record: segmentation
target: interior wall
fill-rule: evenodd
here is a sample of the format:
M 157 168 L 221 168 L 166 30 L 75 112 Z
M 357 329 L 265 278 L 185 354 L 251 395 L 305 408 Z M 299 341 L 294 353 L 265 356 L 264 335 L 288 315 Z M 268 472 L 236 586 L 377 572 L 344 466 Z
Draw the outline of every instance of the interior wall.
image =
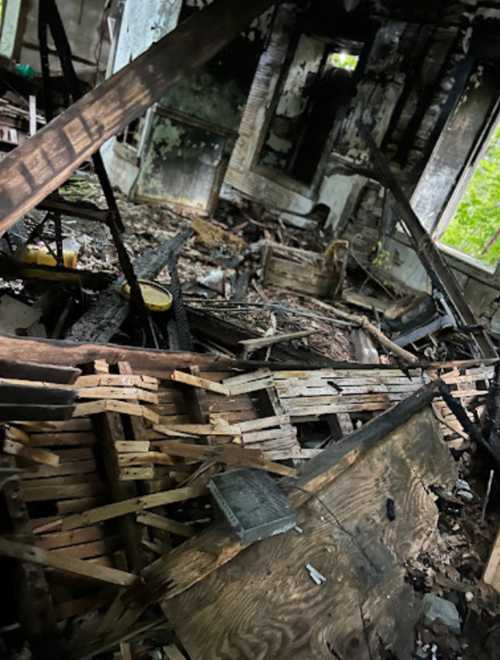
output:
M 483 28 L 481 7 L 457 3 L 443 20 L 436 7 L 426 9 L 401 3 L 380 2 L 378 23 L 353 97 L 348 107 L 334 127 L 326 170 L 319 187 L 307 187 L 259 168 L 258 163 L 263 141 L 274 111 L 280 80 L 290 60 L 289 46 L 298 28 L 306 30 L 293 6 L 281 5 L 267 50 L 262 55 L 226 181 L 238 190 L 265 203 L 297 213 L 308 213 L 318 201 L 330 207 L 329 224 L 336 235 L 349 239 L 356 256 L 380 271 L 383 277 L 417 291 L 430 291 L 430 282 L 417 254 L 397 231 L 398 215 L 380 185 L 359 172 L 370 167 L 366 148 L 356 128 L 359 120 L 370 125 L 376 141 L 387 155 L 409 198 L 414 194 L 415 207 L 429 228 L 433 227 L 449 198 L 485 122 L 494 97 L 499 98 L 498 69 L 491 70 L 490 52 L 483 63 L 481 51 L 473 50 L 475 31 Z M 461 260 L 450 250 L 445 256 L 461 283 L 478 316 L 499 325 L 500 271 L 494 275 Z M 487 43 L 497 58 L 500 50 L 491 47 L 500 34 L 499 28 Z M 441 160 L 432 158 L 438 142 L 442 145 Z
M 72 48 L 73 54 L 76 58 L 75 67 L 80 73 L 95 74 L 97 70 L 103 71 L 106 67 L 109 48 L 109 41 L 105 16 L 105 3 L 101 0 L 87 0 L 80 2 L 66 0 L 65 2 L 58 1 L 58 8 Z M 16 38 L 16 46 L 13 52 L 13 56 L 17 61 L 32 66 L 36 71 L 40 71 L 40 58 L 38 46 L 38 12 L 39 0 L 22 0 Z M 51 57 L 51 67 L 54 72 L 60 72 L 61 70 L 57 57 Z M 7 0 L 7 6 L 12 3 L 17 0 Z M 48 45 L 53 48 L 51 38 Z

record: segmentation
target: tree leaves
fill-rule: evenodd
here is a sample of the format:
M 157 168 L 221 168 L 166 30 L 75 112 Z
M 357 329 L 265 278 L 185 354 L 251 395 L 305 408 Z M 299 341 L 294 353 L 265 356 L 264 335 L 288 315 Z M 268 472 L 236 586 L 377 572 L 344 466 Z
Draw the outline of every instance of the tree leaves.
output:
M 500 237 L 498 233 L 500 229 L 500 124 L 491 140 L 485 155 L 477 167 L 469 183 L 465 194 L 453 218 L 441 238 L 441 242 L 495 267 L 500 259 Z

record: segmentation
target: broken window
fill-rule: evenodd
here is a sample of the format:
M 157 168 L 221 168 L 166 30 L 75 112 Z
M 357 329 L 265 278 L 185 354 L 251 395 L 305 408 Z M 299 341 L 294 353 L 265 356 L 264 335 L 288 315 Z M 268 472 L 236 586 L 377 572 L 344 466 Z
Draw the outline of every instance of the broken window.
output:
M 348 71 L 354 71 L 359 63 L 359 55 L 354 55 L 345 51 L 341 52 L 335 52 L 330 55 L 329 60 L 329 64 L 330 66 Z
M 500 121 L 497 120 L 494 129 L 479 149 L 478 153 L 464 174 L 462 186 L 465 186 L 465 191 L 461 198 L 438 229 L 437 237 L 441 243 L 495 268 L 500 258 Z
M 138 118 L 133 121 L 126 127 L 122 133 L 118 135 L 116 139 L 119 143 L 127 145 L 138 151 L 139 147 L 142 128 L 142 118 Z
M 293 179 L 307 185 L 312 184 L 336 119 L 354 91 L 353 79 L 363 44 L 344 40 L 332 41 L 319 36 L 301 34 L 280 85 L 275 109 L 260 156 L 259 165 L 287 175 Z

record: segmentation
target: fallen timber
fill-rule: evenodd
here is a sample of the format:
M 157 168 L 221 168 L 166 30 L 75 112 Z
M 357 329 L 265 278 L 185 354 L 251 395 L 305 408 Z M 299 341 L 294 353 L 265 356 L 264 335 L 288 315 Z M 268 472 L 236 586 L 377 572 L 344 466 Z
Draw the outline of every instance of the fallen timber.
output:
M 294 370 L 311 369 L 311 364 L 306 362 L 274 363 L 270 361 L 238 360 L 216 355 L 187 352 L 166 351 L 108 344 L 79 343 L 59 340 L 26 338 L 0 335 L 0 360 L 24 362 L 27 355 L 32 363 L 36 364 L 72 367 L 102 359 L 112 363 L 129 362 L 132 367 L 151 374 L 178 369 L 189 370 L 191 366 L 197 366 L 205 370 L 216 371 L 223 369 L 235 370 L 266 368 L 284 370 Z M 324 367 L 329 368 L 357 370 L 385 370 L 393 367 L 385 365 L 374 365 L 352 362 L 338 362 L 326 361 Z M 496 359 L 461 361 L 452 364 L 458 367 L 470 367 L 480 364 L 489 365 L 498 363 Z M 412 368 L 442 368 L 446 363 L 423 362 L 412 365 Z M 322 367 L 315 364 L 314 368 Z
M 103 143 L 118 133 L 164 95 L 167 89 L 182 77 L 211 59 L 216 53 L 233 39 L 255 18 L 272 6 L 272 0 L 242 0 L 235 12 L 233 0 L 219 0 L 211 6 L 187 20 L 123 69 L 84 96 L 32 137 L 7 155 L 0 164 L 0 236 L 51 193 L 61 186 L 74 171 L 97 151 Z
M 478 322 L 466 300 L 452 271 L 446 264 L 439 251 L 410 204 L 399 182 L 393 173 L 386 158 L 377 145 L 370 131 L 361 123 L 358 128 L 368 147 L 379 182 L 390 190 L 398 205 L 402 221 L 410 234 L 417 253 L 435 289 L 441 292 L 450 304 L 460 325 L 478 328 Z M 489 336 L 484 328 L 480 327 L 472 335 L 473 342 L 480 354 L 486 358 L 494 358 L 499 356 Z

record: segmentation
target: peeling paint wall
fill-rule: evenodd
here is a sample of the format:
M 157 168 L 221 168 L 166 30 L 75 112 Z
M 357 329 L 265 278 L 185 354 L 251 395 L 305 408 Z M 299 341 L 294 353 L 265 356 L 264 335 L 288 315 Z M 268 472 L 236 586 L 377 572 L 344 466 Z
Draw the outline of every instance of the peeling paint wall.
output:
M 172 205 L 182 208 L 186 207 L 203 213 L 212 212 L 218 199 L 214 190 L 214 181 L 220 182 L 228 159 L 225 149 L 226 138 L 203 129 L 157 115 L 154 120 L 144 159 L 133 197 L 138 201 L 145 201 L 153 203 L 165 203 L 165 198 Z
M 125 0 L 116 36 L 117 40 L 112 63 L 109 68 L 110 75 L 114 74 L 140 55 L 154 43 L 176 27 L 182 5 L 182 0 Z M 115 137 L 103 145 L 101 151 L 112 183 L 128 195 L 132 189 L 140 172 L 140 154 L 119 144 Z

